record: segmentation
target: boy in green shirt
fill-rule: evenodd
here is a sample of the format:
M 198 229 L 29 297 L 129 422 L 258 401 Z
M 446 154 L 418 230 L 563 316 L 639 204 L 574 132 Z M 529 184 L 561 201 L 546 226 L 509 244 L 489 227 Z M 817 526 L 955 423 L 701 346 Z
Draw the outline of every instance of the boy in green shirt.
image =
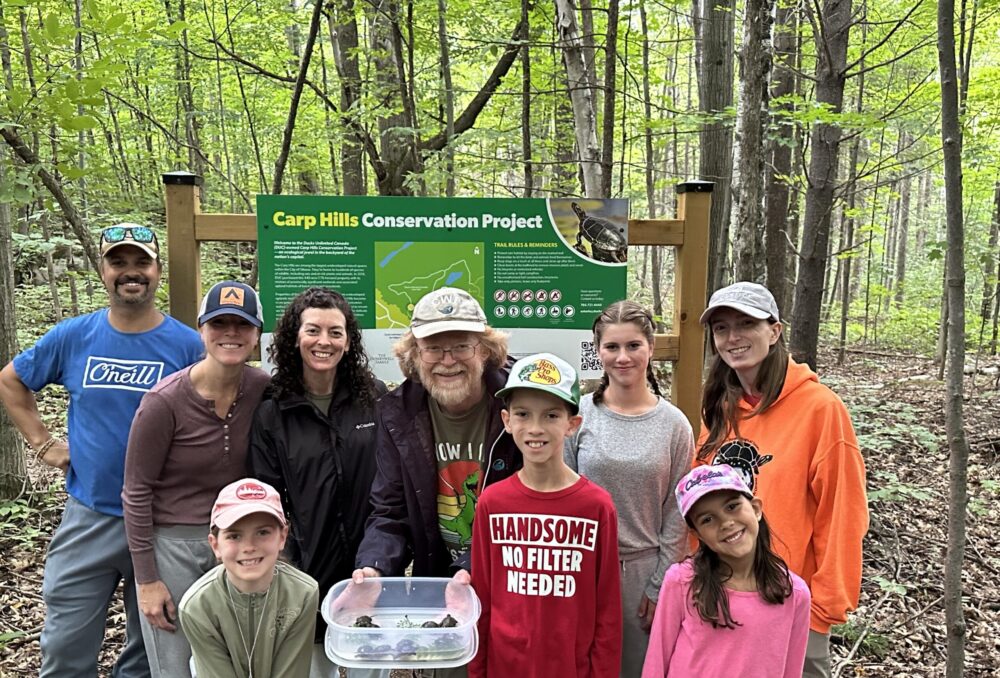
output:
M 179 620 L 192 649 L 194 670 L 198 676 L 216 678 L 265 678 L 272 675 L 293 678 L 308 677 L 319 597 L 317 583 L 311 577 L 278 559 L 289 531 L 278 492 L 266 483 L 247 478 L 230 484 L 221 491 L 212 510 L 210 544 L 221 564 L 204 575 L 187 590 L 179 605 Z

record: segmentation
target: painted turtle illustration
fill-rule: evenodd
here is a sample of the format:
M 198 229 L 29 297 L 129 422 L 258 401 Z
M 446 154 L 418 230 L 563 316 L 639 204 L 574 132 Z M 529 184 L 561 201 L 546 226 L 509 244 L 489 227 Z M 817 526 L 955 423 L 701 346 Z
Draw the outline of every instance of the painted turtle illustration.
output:
M 751 441 L 737 439 L 726 443 L 720 448 L 713 461 L 713 465 L 728 464 L 740 472 L 752 493 L 755 489 L 755 475 L 759 474 L 760 467 L 773 459 L 773 455 L 761 455 L 755 445 Z
M 588 215 L 576 202 L 572 202 L 571 207 L 579 220 L 579 225 L 574 249 L 586 255 L 587 252 L 581 240 L 586 239 L 591 245 L 593 259 L 597 261 L 616 263 L 624 263 L 627 259 L 627 243 L 624 232 L 624 228 L 620 227 L 605 219 Z

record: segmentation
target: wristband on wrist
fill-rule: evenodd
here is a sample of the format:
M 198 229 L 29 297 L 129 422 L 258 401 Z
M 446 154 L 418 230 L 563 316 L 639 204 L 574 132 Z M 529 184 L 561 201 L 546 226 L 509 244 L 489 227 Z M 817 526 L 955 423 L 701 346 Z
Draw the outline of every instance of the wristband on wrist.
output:
M 55 437 L 51 437 L 35 450 L 35 457 L 36 461 L 42 461 L 45 455 L 52 446 L 59 440 Z

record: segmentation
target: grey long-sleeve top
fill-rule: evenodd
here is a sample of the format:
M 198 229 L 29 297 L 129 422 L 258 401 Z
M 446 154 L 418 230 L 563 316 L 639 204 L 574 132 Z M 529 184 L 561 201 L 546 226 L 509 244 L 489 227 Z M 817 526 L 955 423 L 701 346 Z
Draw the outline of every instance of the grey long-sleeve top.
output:
M 583 423 L 574 436 L 566 441 L 564 455 L 568 466 L 604 488 L 612 495 L 618 514 L 619 553 L 623 559 L 637 552 L 658 549 L 658 563 L 644 593 L 656 602 L 666 569 L 683 557 L 686 549 L 687 528 L 680 514 L 674 494 L 676 484 L 690 468 L 694 452 L 694 442 L 691 426 L 681 411 L 663 398 L 649 411 L 636 415 L 619 414 L 602 405 L 594 405 L 592 393 L 582 397 L 580 407 Z

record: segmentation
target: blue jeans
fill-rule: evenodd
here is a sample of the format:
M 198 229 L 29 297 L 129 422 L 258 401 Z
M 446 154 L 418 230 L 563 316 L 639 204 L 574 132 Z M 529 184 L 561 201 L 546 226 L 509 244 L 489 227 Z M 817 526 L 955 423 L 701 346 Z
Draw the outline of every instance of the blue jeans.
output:
M 124 599 L 127 621 L 125 646 L 111 673 L 112 678 L 148 678 L 150 674 L 141 634 L 132 565 L 122 518 L 95 512 L 69 496 L 60 524 L 50 542 L 44 569 L 43 594 L 47 609 L 45 623 L 40 640 L 42 659 L 40 678 L 92 678 L 98 675 L 98 656 L 103 642 L 109 607 L 119 582 L 124 581 Z

